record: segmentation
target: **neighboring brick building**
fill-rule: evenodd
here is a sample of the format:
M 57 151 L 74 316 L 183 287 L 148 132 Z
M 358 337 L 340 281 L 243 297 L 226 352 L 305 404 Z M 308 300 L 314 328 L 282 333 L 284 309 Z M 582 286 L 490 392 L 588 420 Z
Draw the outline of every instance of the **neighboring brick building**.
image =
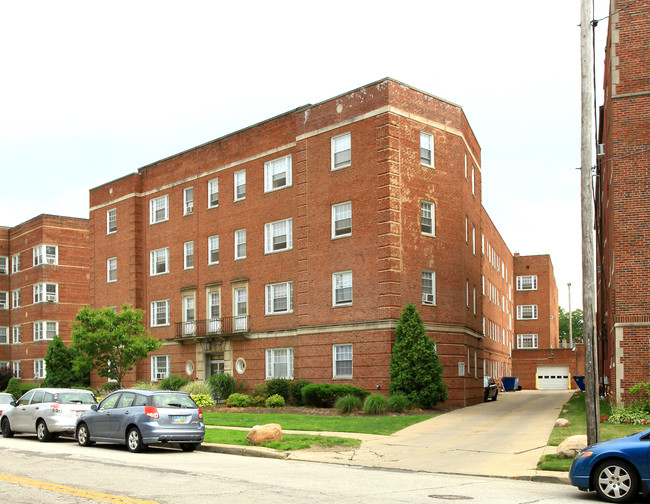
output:
M 624 2 L 612 0 L 610 4 L 610 20 L 605 61 L 604 86 L 604 103 L 600 111 L 600 118 L 596 196 L 597 266 L 597 324 L 599 373 L 603 393 L 611 393 L 612 400 L 618 405 L 628 400 L 630 388 L 636 383 L 650 380 L 650 289 L 650 172 L 650 64 L 650 0 Z
M 79 309 L 89 303 L 89 245 L 88 220 L 48 215 L 41 215 L 12 228 L 0 227 L 0 366 L 12 369 L 15 377 L 29 381 L 43 379 L 46 371 L 43 358 L 53 337 L 58 334 L 66 343 L 70 342 L 71 326 Z

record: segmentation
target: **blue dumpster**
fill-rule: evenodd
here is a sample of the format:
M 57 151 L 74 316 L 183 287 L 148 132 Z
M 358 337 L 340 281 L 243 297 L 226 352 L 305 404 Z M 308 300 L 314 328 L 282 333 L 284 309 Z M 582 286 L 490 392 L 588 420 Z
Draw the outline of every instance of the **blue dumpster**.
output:
M 514 391 L 518 390 L 519 386 L 518 383 L 520 378 L 516 377 L 503 377 L 502 380 L 503 386 L 506 391 Z
M 579 387 L 580 391 L 584 391 L 585 389 L 585 383 L 584 381 L 585 377 L 583 376 L 573 376 L 573 379 L 577 386 Z

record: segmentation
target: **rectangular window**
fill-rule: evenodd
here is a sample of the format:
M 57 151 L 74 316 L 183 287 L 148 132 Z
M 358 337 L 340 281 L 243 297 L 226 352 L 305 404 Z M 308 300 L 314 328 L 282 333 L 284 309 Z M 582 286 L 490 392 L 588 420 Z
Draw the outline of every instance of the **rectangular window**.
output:
M 168 204 L 168 195 L 158 197 L 150 200 L 150 224 L 154 224 L 166 221 L 169 219 Z
M 246 196 L 246 174 L 245 170 L 241 170 L 234 173 L 234 201 L 244 200 Z
M 348 133 L 331 138 L 331 169 L 334 170 L 347 167 L 351 165 L 351 133 Z
M 21 379 L 21 361 L 13 361 L 13 374 L 16 379 Z
M 235 324 L 235 331 L 247 331 L 248 312 L 247 307 L 247 287 L 238 287 L 240 288 L 235 288 L 233 293 L 235 302 L 234 308 Z
M 151 357 L 151 381 L 158 381 L 162 379 L 166 378 L 170 376 L 170 355 L 156 355 Z
M 195 295 L 183 296 L 183 335 L 192 335 L 196 334 L 195 315 Z
M 219 236 L 212 236 L 208 238 L 208 254 L 209 260 L 208 264 L 210 265 L 219 263 Z
M 466 181 L 468 178 L 468 169 L 467 158 L 467 154 L 465 151 L 464 158 L 464 174 Z
M 33 322 L 33 341 L 46 340 L 52 340 L 58 333 L 58 322 L 54 321 L 42 321 L 38 322 Z
M 538 309 L 537 305 L 517 305 L 517 320 L 533 320 L 538 318 Z
M 529 275 L 527 276 L 517 276 L 517 291 L 537 290 L 537 275 Z
M 169 248 L 156 249 L 158 250 L 151 251 L 150 256 L 150 276 L 154 276 L 167 273 L 169 272 Z
M 538 349 L 538 334 L 517 334 L 517 349 Z
M 475 195 L 475 169 L 474 165 L 472 165 L 471 176 L 471 183 L 472 195 Z
M 429 305 L 436 305 L 435 288 L 435 271 L 422 270 L 422 303 Z
M 15 344 L 19 344 L 21 341 L 21 326 L 13 326 L 12 329 L 12 343 Z
M 426 201 L 421 201 L 421 233 L 428 235 L 435 236 L 435 207 L 434 203 Z
M 339 345 L 333 345 L 333 378 L 352 378 L 353 374 L 353 348 L 352 344 L 341 344 Z
M 40 283 L 42 284 L 35 284 L 33 287 L 33 302 L 38 303 L 46 301 L 49 302 L 58 302 L 58 284 Z
M 292 249 L 292 219 L 290 218 L 281 221 L 265 224 L 265 253 L 269 253 L 282 251 Z
M 7 327 L 0 327 L 0 345 L 5 345 L 9 344 L 8 333 L 9 335 L 9 328 Z
M 289 313 L 293 311 L 293 282 L 284 282 L 281 283 L 266 285 L 266 315 Z
M 0 275 L 4 275 L 8 274 L 8 257 L 0 257 Z
M 14 274 L 19 272 L 20 270 L 20 254 L 16 254 L 12 256 L 12 273 Z
M 111 258 L 107 259 L 107 281 L 108 283 L 117 281 L 117 258 L 113 257 L 115 258 Z
M 293 348 L 281 348 L 277 349 L 266 349 L 266 379 L 282 378 L 289 379 L 293 379 Z
M 183 210 L 184 215 L 189 215 L 193 214 L 193 187 L 186 187 L 183 192 L 183 206 L 184 212 Z
M 473 314 L 476 315 L 477 315 L 476 298 L 476 288 L 474 285 L 473 290 Z
M 420 152 L 421 164 L 430 167 L 434 168 L 434 138 L 432 134 L 424 132 L 420 132 Z
M 218 179 L 213 179 L 208 182 L 208 208 L 213 208 L 218 206 L 219 199 L 218 184 Z
M 37 266 L 45 263 L 50 264 L 58 264 L 58 246 L 50 245 L 40 245 L 33 248 L 33 257 L 34 261 L 32 265 Z
M 469 283 L 467 279 L 466 282 L 466 305 L 469 309 L 470 304 L 469 295 Z
M 351 270 L 346 272 L 333 273 L 332 291 L 333 289 L 333 306 L 352 305 L 352 274 Z
M 169 300 L 151 301 L 151 327 L 156 327 L 165 326 L 169 325 Z
M 473 255 L 476 255 L 476 230 L 474 224 L 472 227 L 472 247 Z
M 111 209 L 107 211 L 107 234 L 111 234 L 116 232 L 117 228 L 117 210 L 115 209 Z
M 278 189 L 291 186 L 292 184 L 292 156 L 290 155 L 271 161 L 264 163 L 264 176 L 265 192 L 269 192 Z
M 235 260 L 242 259 L 246 258 L 246 230 L 244 229 L 235 231 Z
M 184 269 L 192 269 L 194 266 L 194 250 L 193 241 L 184 243 Z
M 0 291 L 0 309 L 3 310 L 8 310 L 9 308 L 9 293 L 5 291 Z
M 46 376 L 45 361 L 42 359 L 37 359 L 35 360 L 34 361 L 34 379 L 36 380 L 40 380 L 45 378 Z
M 215 292 L 210 292 L 208 297 L 209 309 L 209 322 L 208 333 L 221 333 L 220 302 L 220 291 Z
M 332 205 L 332 238 L 342 237 L 351 235 L 351 201 L 343 203 Z

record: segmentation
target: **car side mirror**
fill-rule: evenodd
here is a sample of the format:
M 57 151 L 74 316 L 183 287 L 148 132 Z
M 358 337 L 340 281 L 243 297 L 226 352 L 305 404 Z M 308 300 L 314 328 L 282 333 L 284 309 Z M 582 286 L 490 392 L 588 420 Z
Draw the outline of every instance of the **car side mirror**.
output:
M 15 407 L 16 405 L 16 401 L 12 401 L 11 400 L 10 405 Z
M 98 411 L 99 407 L 99 405 L 97 404 L 92 404 L 90 408 L 90 409 L 94 411 Z

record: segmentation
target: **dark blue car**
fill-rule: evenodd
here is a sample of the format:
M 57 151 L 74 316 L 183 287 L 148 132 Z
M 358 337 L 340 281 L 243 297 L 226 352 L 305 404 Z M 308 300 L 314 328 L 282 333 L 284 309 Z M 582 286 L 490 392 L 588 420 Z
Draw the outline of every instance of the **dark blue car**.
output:
M 650 446 L 650 429 L 627 437 L 594 444 L 579 452 L 573 462 L 569 473 L 570 483 L 584 491 L 596 491 L 601 498 L 608 502 L 621 503 L 628 502 L 636 498 L 640 491 L 647 496 L 650 490 L 650 470 L 649 466 Z

